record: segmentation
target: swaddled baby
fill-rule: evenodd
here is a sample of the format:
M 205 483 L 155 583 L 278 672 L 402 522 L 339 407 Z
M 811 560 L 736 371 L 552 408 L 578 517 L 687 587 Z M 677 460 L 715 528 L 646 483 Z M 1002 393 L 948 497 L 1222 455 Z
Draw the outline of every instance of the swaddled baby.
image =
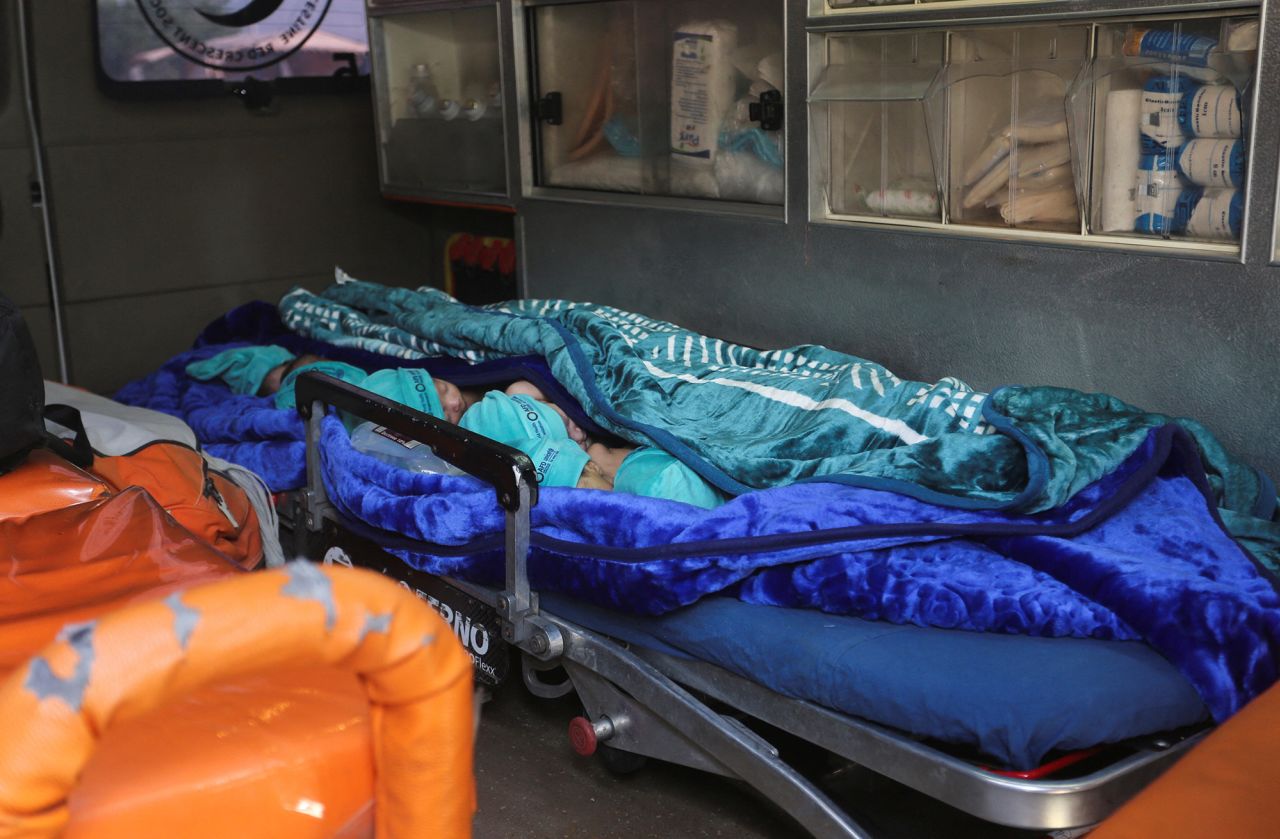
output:
M 541 393 L 528 382 L 518 382 L 505 392 L 492 391 L 463 415 L 460 426 L 520 450 L 533 460 L 539 485 L 603 489 L 679 501 L 709 509 L 724 503 L 724 497 L 697 473 L 665 451 L 654 447 L 613 447 L 571 439 L 570 424 L 558 408 L 534 397 Z
M 725 498 L 691 469 L 659 448 L 610 447 L 589 441 L 582 429 L 529 382 L 520 381 L 509 386 L 506 392 L 492 391 L 482 397 L 417 368 L 386 369 L 369 374 L 355 366 L 310 355 L 297 356 L 278 346 L 239 347 L 187 366 L 186 373 L 199 380 L 222 379 L 235 393 L 264 396 L 274 394 L 277 409 L 294 408 L 296 380 L 305 371 L 321 372 L 518 449 L 533 459 L 539 485 L 610 490 L 680 501 L 709 509 L 719 505 Z
M 370 374 L 355 366 L 307 354 L 297 357 L 280 346 L 251 346 L 227 350 L 208 359 L 190 364 L 185 368 L 188 375 L 201 380 L 221 379 L 237 394 L 265 396 L 274 394 L 276 409 L 292 409 L 295 405 L 296 380 L 304 372 L 313 371 L 326 374 L 386 397 L 392 400 L 456 424 L 466 409 L 480 398 L 478 393 L 464 392 L 451 382 L 430 376 L 425 370 L 413 368 L 387 369 Z

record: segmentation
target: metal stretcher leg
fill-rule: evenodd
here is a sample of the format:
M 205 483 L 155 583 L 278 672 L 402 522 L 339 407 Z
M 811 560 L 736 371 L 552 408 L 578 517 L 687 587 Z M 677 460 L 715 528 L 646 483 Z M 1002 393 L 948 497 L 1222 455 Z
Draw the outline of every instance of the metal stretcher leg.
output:
M 700 768 L 741 779 L 776 804 L 817 838 L 870 839 L 870 835 L 811 782 L 779 758 L 775 751 L 759 735 L 713 711 L 652 665 L 614 643 L 559 619 L 555 620 L 564 639 L 564 659 L 596 675 L 625 692 L 646 711 L 646 723 L 658 721 L 687 744 L 689 762 Z

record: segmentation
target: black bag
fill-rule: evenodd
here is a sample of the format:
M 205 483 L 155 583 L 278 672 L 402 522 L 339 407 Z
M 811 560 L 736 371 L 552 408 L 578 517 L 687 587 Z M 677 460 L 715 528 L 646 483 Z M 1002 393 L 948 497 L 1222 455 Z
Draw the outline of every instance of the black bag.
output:
M 46 432 L 43 418 L 44 404 L 44 390 L 43 379 L 34 343 L 26 323 L 17 307 L 4 296 L 0 294 L 0 475 L 21 463 L 31 449 L 46 442 Z

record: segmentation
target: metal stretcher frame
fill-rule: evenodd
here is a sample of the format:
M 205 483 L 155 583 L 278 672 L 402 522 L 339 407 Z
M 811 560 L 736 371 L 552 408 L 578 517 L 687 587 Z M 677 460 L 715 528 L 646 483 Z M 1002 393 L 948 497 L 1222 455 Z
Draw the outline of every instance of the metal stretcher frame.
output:
M 429 577 L 496 610 L 503 640 L 539 663 L 523 668 L 524 681 L 536 695 L 559 695 L 565 692 L 539 682 L 532 670 L 563 666 L 590 717 L 594 736 L 613 749 L 650 756 L 742 780 L 782 809 L 814 836 L 859 838 L 871 835 L 816 786 L 779 757 L 777 749 L 736 719 L 713 710 L 701 697 L 707 697 L 981 819 L 1023 829 L 1064 829 L 1097 824 L 1181 756 L 1201 735 L 1178 739 L 1144 738 L 1130 754 L 1087 775 L 1066 780 L 1028 780 L 1000 775 L 950 755 L 892 729 L 781 694 L 708 663 L 682 659 L 640 647 L 628 647 L 541 609 L 527 576 L 531 508 L 538 498 L 533 464 L 523 453 L 323 374 L 306 373 L 297 381 L 297 405 L 306 420 L 307 485 L 298 497 L 297 532 L 314 559 L 316 538 L 327 531 L 379 535 L 366 525 L 347 520 L 329 501 L 320 471 L 320 425 L 329 405 L 431 446 L 438 456 L 493 486 L 506 516 L 504 587 L 500 590 L 419 573 L 380 549 L 378 539 L 356 537 L 353 561 L 402 580 Z M 385 534 L 393 542 L 406 543 L 404 536 Z

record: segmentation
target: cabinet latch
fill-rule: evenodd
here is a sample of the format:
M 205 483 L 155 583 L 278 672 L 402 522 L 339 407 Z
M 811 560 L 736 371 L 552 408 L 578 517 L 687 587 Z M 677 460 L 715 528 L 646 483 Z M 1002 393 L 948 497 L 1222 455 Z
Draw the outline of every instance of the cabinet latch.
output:
M 563 120 L 562 99 L 562 94 L 556 90 L 546 94 L 534 103 L 534 116 L 536 120 L 551 125 L 561 125 Z
M 760 123 L 760 129 L 767 131 L 776 131 L 782 129 L 784 122 L 784 105 L 781 93 L 776 90 L 768 90 L 761 93 L 759 97 L 759 102 L 749 104 L 749 120 Z

